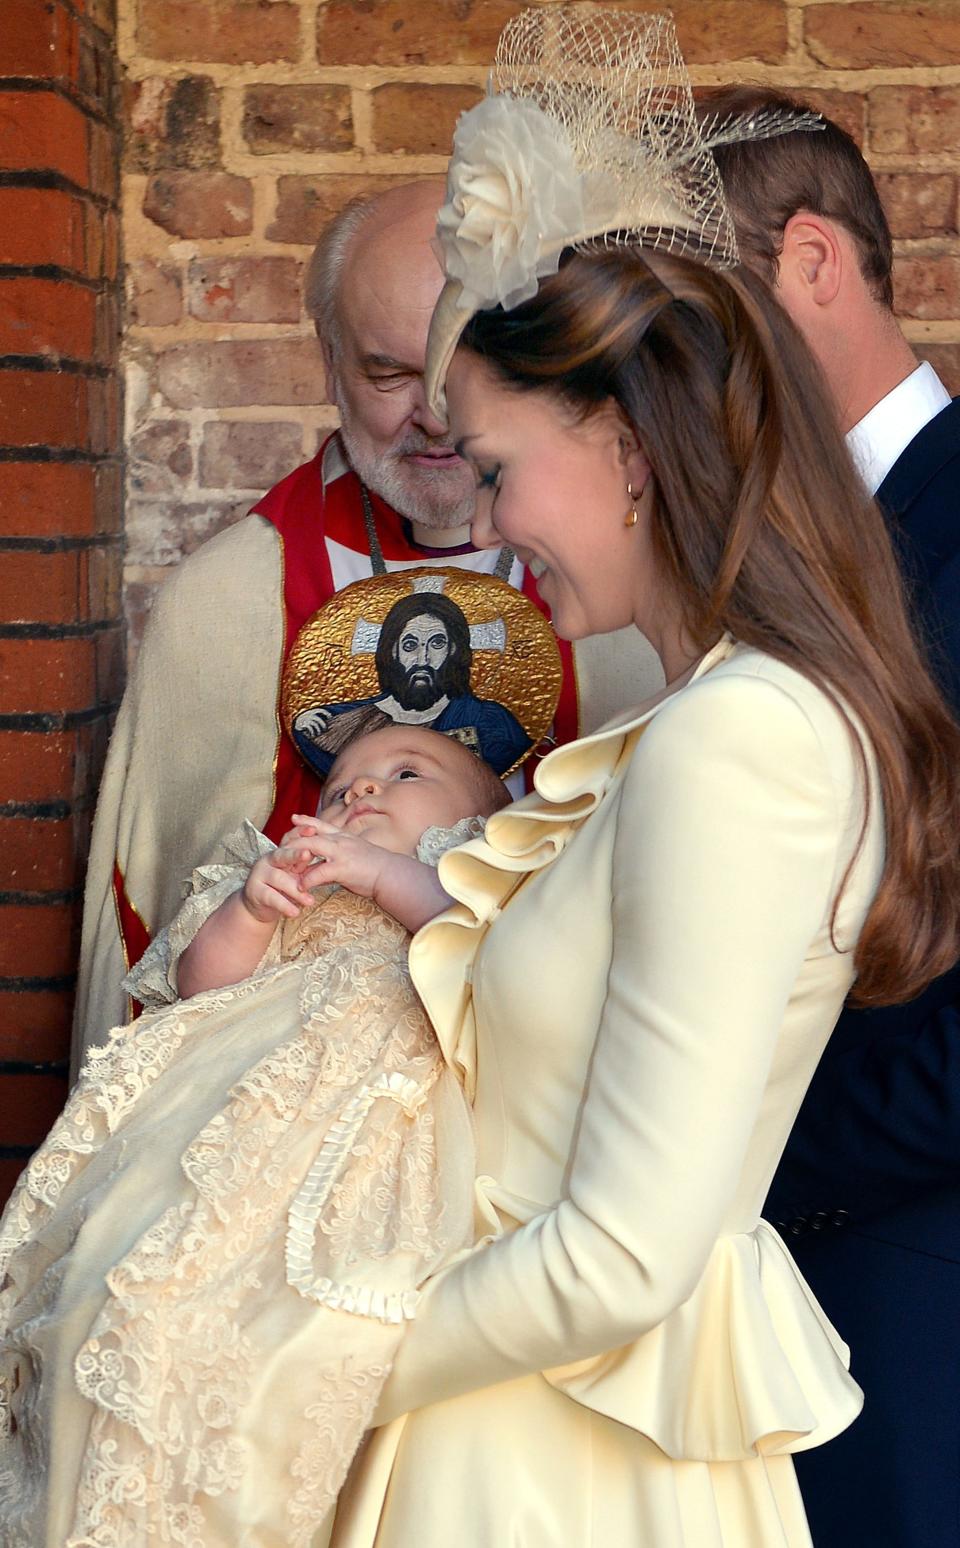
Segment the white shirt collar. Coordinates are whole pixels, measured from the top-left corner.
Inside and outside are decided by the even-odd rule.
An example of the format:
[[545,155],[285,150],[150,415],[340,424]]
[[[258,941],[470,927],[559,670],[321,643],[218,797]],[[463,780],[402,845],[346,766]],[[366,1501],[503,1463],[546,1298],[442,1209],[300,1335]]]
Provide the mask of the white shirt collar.
[[350,470],[339,433],[335,432],[328,440],[323,450],[321,469],[322,486],[325,492],[330,484]]
[[924,362],[875,405],[846,435],[846,444],[871,494],[875,494],[902,453],[924,426],[951,402],[950,395],[928,362]]

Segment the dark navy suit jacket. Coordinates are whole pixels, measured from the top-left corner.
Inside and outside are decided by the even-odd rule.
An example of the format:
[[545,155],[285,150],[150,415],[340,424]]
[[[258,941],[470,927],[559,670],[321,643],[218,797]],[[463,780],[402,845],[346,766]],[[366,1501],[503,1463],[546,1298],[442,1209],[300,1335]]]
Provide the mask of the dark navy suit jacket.
[[[812,1082],[763,1211],[777,1224],[828,1316],[852,1346],[851,1370],[865,1391],[864,1413],[843,1436],[795,1459],[816,1548],[956,1548],[960,1543],[960,965],[908,1005],[868,1011],[844,1010]],[[879,489],[877,499],[887,512],[935,670],[955,709],[960,710],[960,402],[958,397],[929,422],[905,450]]]

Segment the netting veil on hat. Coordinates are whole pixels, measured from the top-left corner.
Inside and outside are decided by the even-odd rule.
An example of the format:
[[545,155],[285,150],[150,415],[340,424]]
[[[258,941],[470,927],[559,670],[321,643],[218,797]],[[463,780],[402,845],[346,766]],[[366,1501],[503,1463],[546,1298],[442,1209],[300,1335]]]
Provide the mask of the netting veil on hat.
[[442,414],[445,375],[463,328],[476,311],[501,305],[508,310],[535,295],[540,279],[557,271],[564,249],[630,243],[688,253],[721,268],[738,262],[736,237],[711,149],[718,144],[822,127],[819,114],[773,111],[709,122],[698,119],[691,84],[679,50],[672,16],[591,10],[575,4],[561,9],[527,9],[508,22],[499,40],[487,98],[459,118],[437,234],[447,280],[432,319],[427,351],[426,386],[431,405]]

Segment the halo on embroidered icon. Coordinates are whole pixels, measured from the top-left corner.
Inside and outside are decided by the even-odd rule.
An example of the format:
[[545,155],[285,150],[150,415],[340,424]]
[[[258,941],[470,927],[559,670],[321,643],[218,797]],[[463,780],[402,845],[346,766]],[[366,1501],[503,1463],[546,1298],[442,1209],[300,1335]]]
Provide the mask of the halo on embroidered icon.
[[504,777],[516,769],[548,733],[555,713],[562,680],[562,665],[556,639],[546,618],[530,600],[503,580],[451,566],[400,570],[358,581],[335,594],[301,629],[286,661],[281,692],[281,721],[309,766],[324,777],[339,751],[357,736],[391,723],[425,726],[462,740]]

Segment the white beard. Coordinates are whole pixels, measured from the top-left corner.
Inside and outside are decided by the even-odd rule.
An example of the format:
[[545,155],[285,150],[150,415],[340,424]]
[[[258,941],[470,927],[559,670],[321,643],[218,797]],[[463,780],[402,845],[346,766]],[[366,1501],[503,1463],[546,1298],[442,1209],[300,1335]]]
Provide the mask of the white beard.
[[474,515],[475,495],[465,468],[432,469],[415,467],[405,461],[405,454],[427,449],[432,443],[423,433],[410,432],[398,448],[393,448],[384,455],[371,450],[362,434],[358,434],[342,404],[338,404],[341,415],[340,436],[350,465],[364,484],[400,514],[426,528],[447,529],[469,525]]

